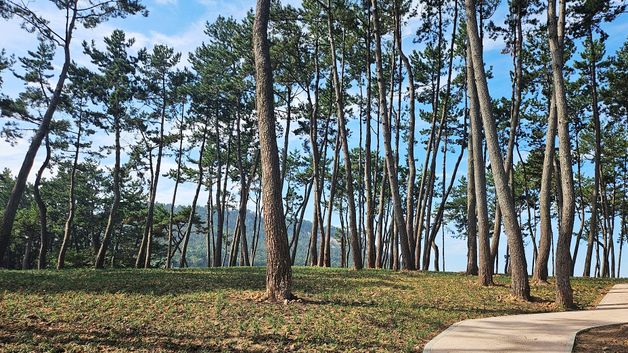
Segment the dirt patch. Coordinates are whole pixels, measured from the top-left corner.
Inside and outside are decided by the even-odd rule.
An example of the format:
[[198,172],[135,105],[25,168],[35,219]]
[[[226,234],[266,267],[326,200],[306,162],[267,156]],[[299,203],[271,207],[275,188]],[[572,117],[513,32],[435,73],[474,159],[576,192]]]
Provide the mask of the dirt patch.
[[628,324],[621,324],[594,328],[580,333],[576,336],[576,340],[573,352],[576,353],[593,352],[624,353],[628,353]]

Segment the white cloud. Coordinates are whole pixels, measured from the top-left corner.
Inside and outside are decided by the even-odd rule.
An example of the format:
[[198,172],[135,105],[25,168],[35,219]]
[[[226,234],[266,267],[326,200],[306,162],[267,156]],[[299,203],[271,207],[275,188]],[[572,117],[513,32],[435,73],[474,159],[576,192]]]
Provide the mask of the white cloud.
[[503,37],[499,37],[495,39],[492,39],[487,36],[485,36],[483,40],[483,49],[486,51],[500,50],[504,48],[505,48],[506,45]]
[[188,53],[193,52],[196,47],[200,46],[205,36],[204,31],[206,20],[200,20],[191,24],[184,32],[170,35],[151,30],[147,38],[147,44],[144,46],[151,47],[157,44],[163,44],[174,48],[178,52],[182,53],[182,58],[181,65],[187,64],[187,60]]

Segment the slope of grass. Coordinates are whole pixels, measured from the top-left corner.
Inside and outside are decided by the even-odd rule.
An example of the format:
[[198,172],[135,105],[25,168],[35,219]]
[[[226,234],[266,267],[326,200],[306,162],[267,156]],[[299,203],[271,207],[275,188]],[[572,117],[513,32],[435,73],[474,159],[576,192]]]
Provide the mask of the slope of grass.
[[[378,352],[420,351],[427,341],[454,322],[469,318],[536,312],[553,311],[553,286],[536,286],[532,287],[533,302],[520,302],[509,297],[508,278],[496,276],[497,286],[484,288],[475,284],[474,278],[452,273],[399,273],[369,270],[359,272],[339,269],[294,268],[295,293],[302,299],[282,306],[258,301],[264,290],[265,268],[231,268],[202,270],[128,270],[0,271],[0,352],[248,352],[304,351],[317,352],[327,351]],[[573,283],[576,302],[583,308],[593,305],[615,281],[575,279]]]

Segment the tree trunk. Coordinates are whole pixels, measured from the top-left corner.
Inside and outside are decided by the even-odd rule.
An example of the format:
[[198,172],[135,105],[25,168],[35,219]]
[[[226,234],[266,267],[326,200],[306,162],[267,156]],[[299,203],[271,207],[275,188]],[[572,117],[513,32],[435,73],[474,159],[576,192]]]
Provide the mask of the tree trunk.
[[76,206],[76,198],[75,194],[76,184],[76,175],[82,135],[82,113],[80,113],[77,122],[77,137],[75,145],[75,151],[70,174],[69,187],[69,194],[68,215],[64,227],[64,234],[57,261],[57,270],[64,268],[65,262],[65,255],[69,246]]
[[357,233],[357,225],[356,208],[354,195],[352,166],[348,144],[347,130],[344,112],[344,102],[342,88],[342,83],[339,79],[335,49],[335,43],[333,35],[333,20],[331,6],[331,0],[328,0],[328,31],[332,64],[332,74],[335,97],[336,110],[338,121],[338,128],[341,139],[341,146],[343,151],[345,171],[348,205],[349,227],[351,247],[352,247],[354,268],[358,270],[363,268],[363,263],[361,253],[359,236]]
[[546,143],[541,182],[540,197],[540,213],[541,219],[539,251],[534,267],[533,276],[533,281],[543,283],[547,282],[548,274],[548,264],[550,249],[550,244],[553,237],[552,230],[551,216],[552,174],[552,167],[554,159],[556,129],[557,121],[554,93],[552,92],[546,137]]
[[48,167],[51,157],[51,149],[48,135],[45,138],[46,155],[45,159],[37,173],[34,185],[34,199],[37,205],[40,225],[40,245],[38,257],[38,263],[37,268],[41,270],[46,268],[46,261],[49,244],[47,225],[47,209],[39,190],[43,173]]
[[[523,40],[522,25],[522,13],[521,4],[517,3],[516,5],[515,22],[515,50],[514,57],[515,79],[513,83],[513,96],[511,108],[511,116],[509,136],[505,164],[506,177],[510,180],[510,187],[513,188],[512,183],[512,176],[514,149],[517,138],[517,134],[520,117],[520,110],[522,98],[523,62],[523,55],[522,44]],[[497,265],[496,261],[499,245],[499,240],[501,233],[502,213],[498,202],[495,203],[495,214],[493,226],[493,238],[491,244],[491,263],[494,264],[497,272]]]
[[[627,214],[626,199],[626,195],[628,195],[628,188],[626,187],[628,184],[626,181],[626,175],[624,172],[623,182],[623,186],[622,201],[621,203],[622,207],[620,223],[619,240],[619,251],[617,267],[617,276],[621,278],[621,269],[623,248],[624,242],[628,241],[627,240],[628,223],[626,222]],[[628,159],[625,154],[624,159],[624,171],[626,170],[626,162]]]
[[291,119],[291,113],[292,91],[292,85],[289,83],[287,86],[286,99],[286,103],[287,107],[286,112],[286,125],[284,133],[284,143],[282,153],[281,181],[281,183],[283,186],[287,171],[287,159],[288,155],[289,139]]
[[62,99],[62,92],[69,68],[71,64],[70,49],[73,32],[75,28],[75,22],[77,14],[76,3],[73,7],[67,11],[72,14],[66,19],[64,46],[64,62],[61,70],[59,74],[56,86],[45,113],[37,130],[32,139],[19,171],[13,188],[3,214],[0,230],[0,267],[4,262],[4,256],[9,245],[13,226],[20,201],[25,190],[28,177],[41,143],[48,134],[50,130],[50,125],[54,114]]
[[605,184],[600,184],[600,197],[602,213],[602,225],[603,247],[602,275],[602,277],[609,278],[610,271],[609,254],[610,256],[611,238],[612,230],[609,223],[608,206],[608,199]]
[[[183,118],[184,110],[184,106],[182,106],[182,114],[179,129],[179,145],[177,155],[177,167],[175,181],[171,203],[170,207],[168,227],[168,239],[167,256],[165,268],[170,269],[172,266],[172,256],[174,252],[172,248],[173,238],[173,224],[174,212],[178,188],[180,182],[182,165],[183,146],[184,116]],[[209,209],[208,212],[212,212]]]
[[389,124],[385,95],[384,76],[382,65],[381,38],[380,27],[377,4],[377,0],[372,0],[374,31],[375,37],[375,52],[380,106],[382,118],[382,125],[384,141],[386,170],[388,170],[388,179],[394,208],[393,215],[399,236],[399,240],[403,259],[402,268],[406,270],[415,270],[414,262],[411,258],[407,231],[402,209],[401,198],[399,192],[399,186],[397,178],[397,170],[391,145],[391,128]]
[[366,73],[367,77],[366,90],[365,129],[365,157],[364,176],[366,199],[366,226],[367,248],[367,268],[377,268],[377,260],[376,245],[374,223],[374,204],[373,200],[374,194],[373,190],[372,169],[371,140],[371,104],[372,96],[371,85],[372,81],[371,64],[371,38],[370,5],[367,8],[367,20],[365,24],[366,30],[365,45],[366,43]]
[[[414,237],[414,225],[413,221],[414,217],[414,186],[416,178],[416,167],[414,154],[415,136],[415,90],[413,70],[408,58],[404,53],[402,48],[401,31],[401,19],[399,9],[399,2],[396,1],[395,6],[397,27],[395,36],[400,58],[407,72],[408,87],[409,93],[408,100],[408,121],[407,144],[407,155],[408,173],[406,191],[406,234],[407,232],[410,251],[410,258],[406,259],[409,261],[414,261],[414,245],[416,241]],[[369,76],[370,74],[370,62],[369,64]],[[399,110],[398,115],[402,114]]]
[[[319,217],[318,222],[320,223],[319,230],[321,241],[321,253],[323,264],[325,266],[331,266],[331,251],[330,247],[331,237],[331,232],[327,232],[324,226],[324,218],[327,217],[329,221],[327,229],[331,230],[332,229],[330,217],[334,207],[327,207],[326,211],[324,206],[319,206]],[[324,202],[324,197],[322,193],[324,188],[326,173],[326,164],[329,140],[329,129],[331,118],[333,102],[329,101],[330,104],[326,121],[323,143],[323,153],[322,160],[325,164],[322,167],[322,171],[319,170],[320,183],[321,187],[319,191],[321,195],[319,199],[322,205]],[[339,135],[336,135],[336,142],[334,150],[334,155],[333,159],[334,163],[338,162],[339,149],[340,149]],[[333,179],[330,185],[335,184],[337,179]]]
[[[316,241],[320,230],[323,235],[323,225],[321,221],[321,198],[323,187],[322,183],[320,162],[321,158],[318,142],[318,129],[319,99],[319,91],[320,71],[318,58],[319,48],[318,38],[317,37],[315,48],[314,57],[315,63],[314,102],[312,102],[309,88],[306,90],[310,112],[310,129],[309,133],[312,155],[313,182],[314,194],[314,208],[312,221],[311,238],[309,251],[313,261],[317,261]],[[293,252],[296,255],[296,243]],[[293,237],[298,237],[298,234],[293,234]]]
[[120,117],[116,116],[114,118],[115,142],[115,161],[113,173],[113,191],[114,195],[112,204],[110,210],[107,224],[100,248],[96,257],[95,264],[95,268],[100,269],[104,268],[104,264],[106,253],[114,231],[118,224],[121,186],[121,149],[120,136],[121,132]]
[[[253,236],[251,250],[251,262],[254,267],[255,264],[255,259],[257,251],[257,247],[259,239],[259,234],[261,219],[261,211],[260,204],[261,194],[261,190],[258,189],[255,203],[256,207],[255,216],[253,224],[254,228],[253,232]],[[294,265],[294,254],[297,252],[293,252],[292,261],[292,265]]]
[[222,180],[221,170],[220,141],[219,120],[216,116],[215,124],[216,142],[215,140],[216,160],[217,165],[216,170],[216,176],[217,180],[216,185],[216,193],[215,206],[217,211],[216,234],[216,245],[214,248],[213,267],[222,267],[222,260],[223,256],[222,251],[223,247],[224,227],[224,209],[222,206],[221,197],[223,193],[226,193],[226,190],[222,190],[221,180]]
[[571,157],[571,149],[569,133],[568,111],[565,87],[562,71],[563,64],[562,49],[562,40],[564,32],[565,12],[565,0],[560,0],[560,8],[559,19],[556,15],[556,0],[548,0],[548,31],[549,43],[552,61],[552,71],[557,113],[560,156],[560,168],[561,172],[560,182],[562,193],[562,202],[559,232],[556,248],[556,254],[555,273],[557,294],[555,303],[561,307],[571,307],[573,303],[573,296],[569,278],[571,265],[570,250],[570,243],[572,235],[574,219],[575,203]]
[[197,203],[200,190],[203,183],[203,161],[205,150],[205,146],[207,138],[207,127],[209,124],[209,117],[206,119],[205,126],[203,129],[203,135],[201,144],[199,152],[198,167],[198,179],[197,184],[192,202],[191,208],[186,227],[182,244],[181,250],[181,254],[179,263],[179,267],[183,268],[187,266],[186,257],[188,243],[192,232]]
[[238,117],[236,133],[237,131],[237,154],[238,167],[240,174],[241,184],[240,197],[239,214],[238,218],[239,222],[239,236],[241,244],[241,265],[250,266],[250,260],[248,254],[248,248],[246,226],[247,205],[249,197],[249,187],[255,171],[257,169],[258,157],[257,152],[256,154],[251,173],[249,174],[250,178],[247,182],[247,176],[243,167],[242,158],[245,158],[242,148],[241,129],[241,120],[239,116]]
[[580,245],[580,241],[582,237],[584,231],[586,207],[585,203],[582,200],[584,193],[582,184],[581,161],[581,155],[579,145],[579,130],[580,129],[576,128],[575,144],[576,162],[577,167],[578,187],[579,192],[581,199],[579,203],[580,207],[580,228],[576,237],[576,242],[572,258],[571,271],[571,276],[574,276],[575,270],[575,266]]
[[288,300],[292,298],[291,288],[292,282],[292,276],[285,221],[282,202],[281,181],[275,131],[275,125],[273,87],[273,75],[271,67],[269,47],[267,32],[270,8],[270,0],[258,0],[253,28],[253,41],[255,61],[256,96],[256,104],[258,119],[262,174],[262,187],[264,211],[264,223],[266,247],[268,252],[266,282],[266,295],[270,301]]
[[524,300],[530,300],[530,291],[527,274],[527,267],[521,232],[518,222],[511,189],[508,184],[508,180],[500,150],[495,123],[492,112],[492,106],[484,69],[483,55],[477,28],[475,2],[471,0],[465,0],[467,19],[467,29],[471,54],[471,60],[475,80],[471,84],[475,81],[484,129],[486,137],[488,151],[491,163],[491,167],[495,181],[496,192],[503,215],[504,225],[508,235],[508,243],[511,255],[512,277],[512,291],[513,295]]
[[[473,148],[473,144],[470,140],[472,135],[468,134],[466,140],[468,144],[467,173],[467,206],[466,210],[467,214],[467,260],[466,275],[478,275],[478,262],[477,255],[478,250],[477,241],[478,236],[477,229],[476,200],[475,182],[474,163],[475,156]],[[466,109],[465,110],[465,114],[467,114]]]
[[[436,161],[440,143],[444,132],[445,134],[445,147],[447,143],[446,132],[448,105],[451,93],[451,89],[455,43],[458,13],[458,3],[454,3],[454,10],[452,30],[449,52],[448,73],[447,78],[445,99],[441,108],[439,96],[440,92],[440,75],[437,75],[435,87],[436,93],[433,102],[433,113],[435,117],[440,110],[440,118],[438,132],[434,141],[434,145],[432,149],[433,155],[431,160],[430,171],[431,178],[429,180],[428,186],[429,192],[426,200],[427,208],[426,216],[427,222],[425,237],[427,241],[424,243],[423,264],[423,270],[428,270],[431,253],[429,249],[438,249],[431,244],[435,242],[436,235],[431,232],[438,229],[430,227],[431,217],[431,210],[434,193],[434,188],[436,173]],[[442,6],[439,4],[438,17],[438,32],[439,48],[443,39],[443,33],[442,28],[443,24],[442,15]],[[437,72],[440,72],[442,57],[439,52]],[[445,194],[445,174],[443,171],[443,194]],[[443,164],[446,160],[446,149],[444,149]],[[434,222],[435,226],[439,222],[435,220]],[[441,209],[445,204],[441,202]]]
[[296,251],[298,247],[298,243],[304,218],[305,213],[313,187],[314,182],[313,177],[310,183],[305,186],[304,190],[303,203],[299,206],[299,210],[300,214],[298,222],[295,222],[293,228],[292,239],[289,244],[289,248],[291,255],[291,265],[294,265],[294,261],[296,256]]
[[[447,201],[449,195],[456,181],[457,173],[459,167],[461,163],[464,153],[464,145],[463,145],[456,161],[448,186],[443,185],[444,189],[443,190],[440,204],[434,219],[433,225],[430,234],[431,243],[434,243],[439,231],[441,228]],[[443,177],[445,180],[445,173],[443,173]],[[444,255],[443,255],[443,264],[444,266]],[[444,234],[442,238],[444,243]],[[464,129],[466,129],[466,121],[465,125]],[[443,254],[444,254],[444,249],[443,250]]]
[[[149,139],[145,131],[140,131],[141,136],[147,152],[148,165],[149,177],[148,181],[149,189],[148,196],[149,194],[149,204],[150,202],[150,197],[152,193],[152,188],[154,180],[154,167],[152,150],[153,150],[150,144]],[[138,253],[136,257],[135,267],[138,268],[143,267],[143,263],[145,259],[146,248],[148,243],[148,237],[150,229],[146,227],[144,227],[144,231],[140,243]],[[145,222],[145,226],[148,224]],[[137,246],[137,241],[135,245]]]
[[[338,176],[339,162],[340,138],[339,133],[336,138],[336,143],[334,157],[334,162],[332,172],[330,187],[330,193],[328,203],[328,209],[326,223],[326,231],[324,244],[328,244],[327,239],[331,239],[332,234],[332,226],[331,222],[336,191],[337,180]],[[321,249],[321,256],[323,256],[323,250],[326,254],[328,249]]]
[[592,92],[592,114],[594,126],[595,145],[594,148],[594,186],[591,201],[590,230],[584,267],[583,277],[590,277],[591,260],[593,245],[598,239],[598,207],[599,193],[602,175],[601,168],[601,131],[599,114],[597,100],[597,92],[596,73],[595,56],[593,52],[593,34],[592,29],[589,26],[587,40],[591,49],[590,72],[590,80]]
[[469,101],[470,131],[470,150],[473,154],[473,173],[474,179],[469,182],[474,184],[476,213],[477,217],[477,234],[479,256],[478,281],[482,286],[487,286],[492,284],[493,265],[491,261],[489,243],[489,229],[486,181],[486,170],[482,153],[482,130],[478,99],[470,48],[467,48],[467,85]]
[[[148,208],[145,228],[144,232],[147,240],[144,262],[144,268],[149,268],[152,249],[153,225],[155,201],[161,168],[161,163],[164,144],[164,127],[167,103],[166,97],[164,95],[161,110],[161,115],[158,146],[157,157],[153,181],[151,187],[151,193]],[[162,91],[165,92],[165,78],[162,82]]]
[[28,234],[25,238],[26,241],[24,253],[23,255],[21,269],[23,270],[27,270],[31,269],[31,259],[32,255],[33,239],[34,234]]
[[213,181],[210,173],[208,171],[208,180],[207,184],[208,196],[206,204],[206,221],[207,225],[206,240],[206,254],[205,254],[207,262],[206,267],[211,268],[213,264],[211,260],[212,254],[212,250],[215,246],[214,241],[214,235],[213,212]]

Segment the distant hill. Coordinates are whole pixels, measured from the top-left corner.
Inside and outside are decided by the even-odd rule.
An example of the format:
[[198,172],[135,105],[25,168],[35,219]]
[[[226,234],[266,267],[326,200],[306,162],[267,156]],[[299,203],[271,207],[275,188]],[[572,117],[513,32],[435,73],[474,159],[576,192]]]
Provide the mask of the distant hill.
[[[187,259],[189,267],[207,267],[206,250],[206,236],[205,229],[207,229],[207,206],[197,206],[197,214],[203,223],[201,227],[197,227],[192,233],[188,245]],[[304,265],[306,258],[312,227],[311,221],[304,219],[301,227],[295,260],[295,265]],[[225,216],[225,235],[228,242],[227,253],[231,248],[231,243],[239,212],[235,209],[229,209]],[[265,264],[266,260],[266,253],[263,224],[262,222],[254,266],[261,266]],[[339,266],[340,262],[340,246],[339,241],[335,239],[335,234],[340,230],[334,227],[332,233],[331,245],[332,265]],[[254,212],[247,210],[246,222],[247,234],[247,242],[249,245],[249,255],[251,250],[255,216]],[[292,225],[288,225],[288,242],[292,240],[293,234]],[[178,258],[178,254],[175,254],[175,264]],[[216,214],[214,214],[214,224],[216,224]],[[319,238],[318,250],[320,253],[320,240]],[[223,257],[225,254],[224,243],[223,245]],[[175,208],[179,209],[180,205]]]

